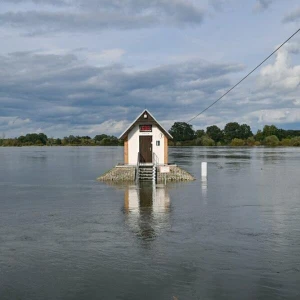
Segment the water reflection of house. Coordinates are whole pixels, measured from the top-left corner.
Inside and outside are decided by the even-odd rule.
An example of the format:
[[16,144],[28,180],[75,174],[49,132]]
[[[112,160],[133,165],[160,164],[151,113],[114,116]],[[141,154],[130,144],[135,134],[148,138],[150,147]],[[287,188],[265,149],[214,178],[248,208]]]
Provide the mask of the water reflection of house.
[[143,183],[138,186],[130,186],[126,189],[124,199],[124,209],[126,216],[126,221],[129,227],[140,237],[144,239],[153,239],[163,230],[169,226],[169,221],[170,199],[168,191],[166,187],[162,185],[154,185],[146,183]]

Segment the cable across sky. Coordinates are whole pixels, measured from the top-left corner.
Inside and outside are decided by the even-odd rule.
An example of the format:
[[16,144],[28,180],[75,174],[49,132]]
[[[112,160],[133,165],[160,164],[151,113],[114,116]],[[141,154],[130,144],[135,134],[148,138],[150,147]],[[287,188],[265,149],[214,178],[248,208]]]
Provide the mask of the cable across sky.
[[189,123],[202,114],[214,105],[229,93],[242,82],[248,77],[256,70],[265,62],[272,56],[283,46],[291,39],[300,31],[300,28],[295,32],[278,47],[268,56],[260,63],[245,76],[233,86],[226,92],[220,97],[203,110],[188,121],[186,122]]

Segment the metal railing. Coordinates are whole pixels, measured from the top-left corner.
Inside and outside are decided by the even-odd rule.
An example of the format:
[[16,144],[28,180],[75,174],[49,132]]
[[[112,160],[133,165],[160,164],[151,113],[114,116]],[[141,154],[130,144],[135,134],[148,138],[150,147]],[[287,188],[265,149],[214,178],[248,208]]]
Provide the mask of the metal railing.
[[154,165],[159,165],[159,158],[153,151],[152,156],[152,161]]
[[157,155],[153,152],[152,155],[153,168],[152,171],[152,177],[153,183],[156,183],[156,177],[157,177],[156,175],[157,167],[159,164],[159,159]]
[[137,158],[137,162],[135,176],[136,174],[135,181],[137,185],[139,182],[139,172],[140,158],[140,152],[138,152]]

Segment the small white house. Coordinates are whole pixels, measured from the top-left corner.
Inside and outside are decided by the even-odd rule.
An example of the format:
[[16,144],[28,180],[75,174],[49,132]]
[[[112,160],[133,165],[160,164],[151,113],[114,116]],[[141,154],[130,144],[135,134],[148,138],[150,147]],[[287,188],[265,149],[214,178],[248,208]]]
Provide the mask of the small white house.
[[128,128],[123,132],[119,138],[124,140],[124,164],[133,165],[137,165],[137,162],[142,163],[153,163],[154,158],[158,164],[162,165],[168,163],[168,140],[173,138],[153,116],[148,110],[144,110]]

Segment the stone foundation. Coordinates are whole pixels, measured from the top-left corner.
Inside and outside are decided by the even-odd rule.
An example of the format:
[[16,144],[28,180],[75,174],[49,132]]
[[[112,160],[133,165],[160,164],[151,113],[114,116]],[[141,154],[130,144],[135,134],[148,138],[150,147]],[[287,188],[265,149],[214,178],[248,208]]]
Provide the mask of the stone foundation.
[[[113,168],[98,178],[96,180],[103,181],[126,182],[135,182],[135,176],[136,170],[135,166],[123,165],[118,165]],[[166,181],[170,182],[181,181],[192,181],[196,179],[186,171],[176,165],[169,165],[170,171],[169,173],[160,173],[160,167],[157,168],[157,183],[162,183]]]
[[124,165],[117,165],[112,169],[107,172],[101,176],[97,178],[97,180],[102,181],[107,181],[126,182],[134,182],[135,180],[135,173],[136,169],[135,166]]
[[158,166],[157,175],[157,183],[161,183],[165,182],[165,177],[166,179],[166,181],[192,181],[196,179],[189,173],[176,165],[169,165],[170,171],[169,173],[160,173],[160,169]]

